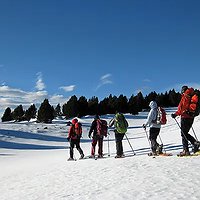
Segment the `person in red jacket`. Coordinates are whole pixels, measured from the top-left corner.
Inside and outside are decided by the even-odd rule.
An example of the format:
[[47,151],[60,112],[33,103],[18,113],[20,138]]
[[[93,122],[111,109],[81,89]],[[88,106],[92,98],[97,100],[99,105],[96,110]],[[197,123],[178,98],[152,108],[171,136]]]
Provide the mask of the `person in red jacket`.
[[181,133],[183,149],[183,152],[180,153],[181,156],[188,155],[190,155],[188,144],[188,141],[190,141],[193,146],[193,151],[194,153],[198,151],[199,147],[199,142],[192,136],[189,133],[190,128],[191,128],[194,121],[194,116],[192,115],[188,112],[188,108],[190,103],[191,98],[191,94],[193,94],[194,90],[193,88],[188,88],[188,86],[183,86],[181,92],[182,96],[181,97],[180,103],[179,103],[177,111],[175,113],[171,114],[172,118],[174,118],[177,116],[181,116]]
[[80,159],[84,158],[84,154],[83,151],[80,146],[80,142],[81,134],[77,134],[75,130],[75,126],[78,122],[78,121],[75,117],[72,121],[72,125],[70,126],[68,135],[67,139],[70,143],[70,158],[67,160],[74,160],[73,156],[74,154],[73,150],[75,145],[81,156]]

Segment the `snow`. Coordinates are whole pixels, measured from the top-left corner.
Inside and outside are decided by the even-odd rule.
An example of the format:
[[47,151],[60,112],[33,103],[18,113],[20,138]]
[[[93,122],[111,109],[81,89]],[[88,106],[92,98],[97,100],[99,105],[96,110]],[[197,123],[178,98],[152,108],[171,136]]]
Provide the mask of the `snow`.
[[[88,159],[73,161],[67,161],[69,154],[69,144],[66,139],[69,126],[66,126],[66,120],[54,120],[52,124],[38,124],[33,121],[29,122],[13,123],[15,122],[0,123],[0,200],[34,200],[45,199],[60,200],[64,199],[71,200],[93,200],[97,199],[120,200],[133,200],[182,199],[190,199],[195,200],[200,199],[200,157],[188,157],[180,158],[175,155],[182,150],[180,130],[176,122],[170,116],[174,109],[167,109],[167,124],[162,126],[160,135],[166,151],[173,154],[173,156],[152,158],[147,156],[149,149],[149,144],[144,129],[140,126],[144,123],[147,116],[147,112],[143,112],[135,116],[125,114],[130,125],[127,134],[130,142],[136,153],[135,157],[125,137],[123,141],[124,152],[127,157],[120,159],[115,159],[115,148],[114,133],[110,131],[109,143],[111,156],[108,158],[108,142],[106,137],[104,141],[104,148],[105,158],[96,160],[92,159]],[[81,146],[86,156],[90,154],[91,145],[91,141],[88,137],[88,132],[93,118],[89,116],[79,119],[83,125],[83,137],[81,141]],[[198,131],[200,128],[200,115],[195,120],[193,127],[198,138],[200,137]],[[101,116],[108,121],[112,118],[112,115]],[[75,156],[78,160],[80,156],[75,148]],[[191,131],[192,136],[195,134]]]

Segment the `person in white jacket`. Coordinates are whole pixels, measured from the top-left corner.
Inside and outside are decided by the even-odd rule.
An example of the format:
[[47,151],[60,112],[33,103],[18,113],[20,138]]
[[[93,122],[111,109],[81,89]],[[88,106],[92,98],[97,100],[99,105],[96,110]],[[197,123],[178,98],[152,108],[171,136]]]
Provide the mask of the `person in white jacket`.
[[143,128],[144,126],[145,130],[148,125],[150,126],[149,133],[149,139],[151,143],[151,147],[153,155],[162,154],[162,146],[164,145],[159,145],[157,141],[157,138],[160,132],[161,126],[162,125],[157,123],[158,107],[156,102],[155,101],[151,101],[149,105],[149,106],[151,109],[149,113],[145,124],[143,124]]

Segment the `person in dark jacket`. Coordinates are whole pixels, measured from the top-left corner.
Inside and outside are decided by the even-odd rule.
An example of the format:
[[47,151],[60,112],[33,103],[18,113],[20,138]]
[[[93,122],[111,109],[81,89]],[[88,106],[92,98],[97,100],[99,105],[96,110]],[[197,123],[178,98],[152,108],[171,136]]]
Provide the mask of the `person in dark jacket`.
[[180,124],[181,130],[181,134],[182,140],[183,150],[184,151],[180,152],[180,156],[190,155],[188,144],[188,141],[190,141],[193,146],[193,151],[194,153],[198,151],[199,147],[199,142],[192,136],[189,133],[190,128],[191,128],[194,121],[194,116],[188,113],[188,107],[190,99],[191,98],[188,98],[193,91],[195,89],[191,88],[188,88],[188,86],[183,86],[181,90],[181,95],[182,93],[181,99],[176,112],[172,114],[171,115],[172,118],[176,118],[177,116],[181,116],[181,126]]
[[70,126],[68,135],[67,139],[70,143],[70,158],[67,160],[74,160],[73,156],[74,154],[73,150],[75,145],[81,156],[80,159],[84,158],[84,154],[83,151],[80,146],[80,141],[81,135],[77,135],[75,131],[75,124],[79,122],[78,121],[75,117],[72,121],[72,125]]
[[[98,142],[98,157],[101,158],[103,157],[103,140],[104,136],[102,135],[97,134],[97,120],[101,120],[100,119],[99,115],[95,115],[89,131],[88,137],[91,138],[92,135],[92,140],[91,155],[90,157],[93,158],[91,157],[95,157],[95,149]],[[93,132],[93,136],[92,134]]]

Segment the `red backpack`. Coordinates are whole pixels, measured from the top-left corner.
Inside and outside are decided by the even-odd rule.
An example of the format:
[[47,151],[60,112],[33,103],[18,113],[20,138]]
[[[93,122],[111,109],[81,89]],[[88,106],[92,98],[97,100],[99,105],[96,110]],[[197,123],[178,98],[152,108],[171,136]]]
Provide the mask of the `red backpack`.
[[160,107],[158,107],[158,115],[157,120],[159,117],[159,121],[161,125],[162,125],[166,124],[167,120],[166,116],[166,112],[165,112],[164,108]]
[[159,107],[157,109],[157,114],[156,119],[152,121],[153,123],[158,124],[165,125],[167,121],[166,114],[165,110],[163,109],[165,108]]
[[76,135],[80,136],[81,138],[82,132],[82,124],[80,122],[76,122],[75,125],[75,131]]
[[107,136],[108,127],[107,122],[106,120],[98,119],[97,122],[97,135]]

